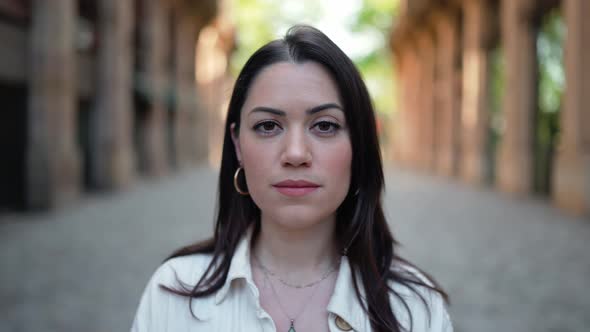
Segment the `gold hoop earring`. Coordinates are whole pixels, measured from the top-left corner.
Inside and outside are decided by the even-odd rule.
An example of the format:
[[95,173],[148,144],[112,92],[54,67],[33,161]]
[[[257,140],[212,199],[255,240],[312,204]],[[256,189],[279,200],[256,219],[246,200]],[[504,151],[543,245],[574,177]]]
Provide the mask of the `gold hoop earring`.
[[237,192],[241,195],[245,196],[249,195],[249,192],[241,190],[238,183],[238,178],[240,170],[244,169],[243,168],[241,165],[240,167],[238,167],[234,175],[234,186]]

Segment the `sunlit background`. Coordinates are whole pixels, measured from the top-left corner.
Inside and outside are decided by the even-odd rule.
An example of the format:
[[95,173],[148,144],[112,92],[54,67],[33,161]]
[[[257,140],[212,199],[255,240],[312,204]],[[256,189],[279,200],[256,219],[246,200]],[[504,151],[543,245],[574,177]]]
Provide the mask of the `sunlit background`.
[[589,0],[322,0],[0,0],[0,145],[3,156],[0,163],[0,331],[128,331],[143,288],[156,267],[175,248],[211,236],[225,112],[235,78],[248,57],[267,41],[282,37],[292,24],[310,24],[322,30],[351,57],[361,72],[373,98],[388,183],[383,203],[394,234],[401,245],[398,252],[434,276],[451,297],[450,310],[456,331],[588,331],[590,327],[590,293],[586,284],[590,274],[590,130],[590,30],[586,21],[590,14]]

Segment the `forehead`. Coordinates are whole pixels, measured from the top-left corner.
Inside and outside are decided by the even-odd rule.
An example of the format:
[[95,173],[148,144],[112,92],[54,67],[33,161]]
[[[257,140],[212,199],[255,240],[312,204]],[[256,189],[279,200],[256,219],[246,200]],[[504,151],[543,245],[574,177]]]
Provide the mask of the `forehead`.
[[296,109],[304,109],[312,107],[325,103],[336,103],[341,105],[337,87],[327,70],[319,64],[314,62],[305,62],[300,64],[288,62],[280,62],[271,65],[262,70],[253,81],[244,104],[244,110],[248,110],[254,107],[260,106],[275,107],[286,111]]

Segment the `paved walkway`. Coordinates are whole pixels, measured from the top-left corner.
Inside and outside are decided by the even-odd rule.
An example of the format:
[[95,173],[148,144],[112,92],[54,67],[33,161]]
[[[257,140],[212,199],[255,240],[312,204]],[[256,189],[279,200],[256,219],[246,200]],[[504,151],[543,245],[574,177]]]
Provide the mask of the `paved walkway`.
[[[457,332],[510,331],[514,332],[567,331],[584,332],[590,328],[590,291],[586,281],[590,279],[590,221],[567,217],[540,200],[514,200],[490,191],[471,188],[439,179],[394,172],[389,175],[385,204],[394,232],[403,245],[402,253],[436,277],[452,296],[451,312]],[[52,214],[0,216],[0,331],[127,331],[145,283],[160,261],[180,244],[207,237],[212,229],[216,174],[209,170],[201,170],[141,184],[128,192],[111,195],[86,197],[79,205]]]

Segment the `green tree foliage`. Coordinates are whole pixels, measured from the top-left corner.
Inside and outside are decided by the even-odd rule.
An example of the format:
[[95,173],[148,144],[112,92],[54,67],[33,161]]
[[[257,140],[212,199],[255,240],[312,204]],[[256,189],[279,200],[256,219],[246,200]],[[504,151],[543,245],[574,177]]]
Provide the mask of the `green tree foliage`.
[[563,61],[563,45],[565,34],[565,24],[560,10],[557,8],[544,15],[539,28],[537,38],[537,51],[539,80],[538,85],[538,111],[536,112],[534,157],[535,155],[534,188],[536,192],[547,194],[551,192],[551,184],[552,168],[559,131],[559,115],[562,104],[565,80]]
[[388,45],[390,31],[397,8],[399,3],[397,1],[385,0],[364,0],[362,8],[359,12],[356,20],[350,29],[354,32],[376,37],[376,42],[373,48],[369,50],[364,56],[354,59],[358,66],[366,81],[374,101],[376,109],[379,113],[390,115],[393,113],[394,107],[395,84],[393,62],[391,51]]
[[563,61],[563,45],[565,34],[565,25],[561,13],[559,9],[554,9],[543,17],[537,39],[537,53],[539,64],[538,102],[539,112],[537,119],[537,138],[542,146],[554,145],[559,127],[559,112],[562,106],[562,102],[565,83],[565,79]]
[[503,50],[499,44],[490,51],[490,61],[489,68],[490,72],[489,91],[489,123],[487,131],[488,137],[486,149],[487,163],[486,172],[486,179],[487,183],[491,184],[495,182],[496,174],[497,152],[502,137],[504,122],[502,108],[502,101],[504,97],[505,79],[505,67]]
[[299,23],[304,23],[311,24],[318,19],[321,12],[320,7],[317,1],[306,0],[290,1],[268,0],[233,0],[234,21],[236,22],[237,30],[237,41],[238,47],[232,58],[231,65],[232,72],[236,75],[251,54],[255,52],[260,46],[271,40],[281,37],[290,26]]

